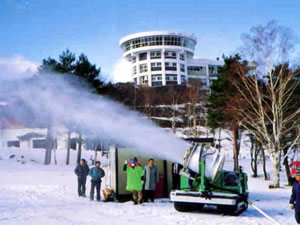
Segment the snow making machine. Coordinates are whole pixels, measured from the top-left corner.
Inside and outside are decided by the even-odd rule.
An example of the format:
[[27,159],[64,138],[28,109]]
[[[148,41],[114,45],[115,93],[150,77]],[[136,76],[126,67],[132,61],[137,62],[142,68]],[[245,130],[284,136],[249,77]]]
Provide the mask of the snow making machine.
[[181,212],[194,211],[199,211],[206,205],[211,205],[216,206],[218,210],[225,214],[232,215],[239,215],[249,207],[247,202],[248,196],[247,174],[242,171],[241,167],[239,171],[228,171],[223,169],[225,158],[219,151],[208,148],[206,144],[193,143],[191,147],[187,150],[185,154],[183,167],[180,172],[180,189],[171,191],[170,196],[171,201],[174,202],[174,206],[176,210]]

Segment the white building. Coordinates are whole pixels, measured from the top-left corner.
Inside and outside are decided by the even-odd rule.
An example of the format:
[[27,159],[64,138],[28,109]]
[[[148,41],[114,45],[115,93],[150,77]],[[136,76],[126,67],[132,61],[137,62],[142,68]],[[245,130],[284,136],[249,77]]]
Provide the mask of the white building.
[[199,59],[194,58],[194,52],[197,41],[196,36],[178,32],[160,31],[152,31],[150,32],[146,32],[131,34],[121,39],[119,43],[123,51],[123,55],[132,65],[132,79],[137,85],[156,86],[161,86],[173,84],[185,84],[188,82],[201,82],[204,88],[208,88],[212,79],[217,79],[217,70],[218,66],[222,66],[224,62],[219,60]]

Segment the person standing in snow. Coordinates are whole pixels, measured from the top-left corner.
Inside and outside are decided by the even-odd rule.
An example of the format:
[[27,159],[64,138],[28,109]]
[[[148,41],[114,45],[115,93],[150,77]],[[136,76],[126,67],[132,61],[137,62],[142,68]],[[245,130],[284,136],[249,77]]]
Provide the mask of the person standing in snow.
[[292,210],[295,210],[295,218],[298,224],[300,224],[300,170],[297,169],[295,175],[295,180],[293,184],[292,191],[292,195],[291,195],[289,208]]
[[135,159],[130,159],[128,165],[126,160],[123,169],[127,174],[127,181],[126,190],[132,192],[132,195],[135,206],[137,204],[142,204],[142,189],[143,185],[142,184],[143,170],[141,166],[137,163]]
[[79,165],[77,165],[74,171],[77,176],[78,186],[78,196],[81,197],[86,197],[86,193],[85,195],[86,189],[86,179],[88,175],[89,171],[89,168],[85,160],[83,159],[81,159]]
[[90,196],[90,200],[93,200],[94,198],[94,190],[96,187],[97,196],[96,198],[98,202],[99,201],[101,200],[100,192],[101,184],[101,180],[105,175],[104,169],[100,168],[100,161],[97,161],[94,167],[89,171],[89,175],[91,176],[91,185]]
[[154,165],[154,161],[153,159],[149,159],[148,164],[144,169],[144,173],[145,189],[145,196],[144,200],[147,201],[148,201],[149,198],[152,201],[150,202],[154,202],[154,197],[156,188],[156,184],[159,180],[159,173],[158,169],[156,165]]

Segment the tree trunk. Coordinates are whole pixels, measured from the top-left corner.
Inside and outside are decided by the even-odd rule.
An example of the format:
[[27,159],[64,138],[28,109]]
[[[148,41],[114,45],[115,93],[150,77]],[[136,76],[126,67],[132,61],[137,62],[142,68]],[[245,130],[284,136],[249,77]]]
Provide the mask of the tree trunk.
[[77,157],[77,164],[79,164],[81,159],[81,155],[82,145],[82,136],[80,132],[79,134],[79,145]]
[[195,138],[198,134],[197,133],[197,127],[196,129],[197,125],[197,118],[196,111],[195,107],[196,107],[194,104],[193,111],[193,122],[194,134]]
[[253,172],[253,177],[257,177],[257,159],[256,154],[257,156],[256,152],[258,148],[257,149],[257,145],[255,139],[253,135],[250,136],[251,146],[250,152],[251,160],[251,168]]
[[[98,139],[96,142],[95,148],[94,161],[95,163],[97,161],[97,157],[98,145]],[[100,143],[101,143],[101,142],[100,141]],[[100,145],[101,147],[101,144]]]
[[237,123],[234,123],[232,127],[232,133],[233,149],[234,166],[234,170],[237,171],[239,170],[239,158],[238,160],[239,152],[239,145],[238,141],[239,137],[239,128]]
[[263,148],[261,147],[263,146],[259,146],[261,150],[262,154],[263,162],[263,168],[264,176],[265,180],[269,180],[269,177],[266,171],[266,161],[265,152]]
[[71,135],[71,133],[72,132],[68,131],[67,136],[67,154],[66,161],[66,165],[69,165],[70,161],[70,152],[71,138],[70,139]]
[[172,130],[175,135],[176,132],[176,112],[177,111],[173,110],[172,121]]
[[[291,175],[290,170],[288,159],[288,157],[285,157],[283,161],[284,167],[285,165],[286,174],[288,182],[288,184],[290,187],[293,183]],[[286,148],[284,149],[283,150],[284,155],[288,154],[287,153],[287,149]]]
[[280,164],[280,153],[279,149],[275,149],[275,151],[272,159],[273,173],[274,171],[273,178],[273,188],[279,188],[280,186],[280,170],[279,172]]
[[53,146],[52,128],[49,124],[47,131],[47,140],[45,154],[44,164],[47,165],[51,164],[51,154]]
[[218,149],[219,153],[221,150],[221,126],[219,129],[219,141],[218,146],[219,144]]

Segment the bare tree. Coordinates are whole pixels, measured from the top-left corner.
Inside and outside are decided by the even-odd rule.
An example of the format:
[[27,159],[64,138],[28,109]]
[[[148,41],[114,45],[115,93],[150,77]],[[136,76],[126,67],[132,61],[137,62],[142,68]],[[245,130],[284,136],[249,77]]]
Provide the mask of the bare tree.
[[[297,108],[294,102],[294,93],[299,81],[295,78],[297,74],[293,69],[288,66],[288,60],[296,42],[296,38],[290,29],[279,25],[273,21],[264,26],[253,27],[250,33],[242,36],[244,43],[243,52],[245,57],[250,63],[248,68],[242,67],[238,64],[233,65],[239,75],[239,79],[232,79],[233,83],[238,90],[240,95],[239,98],[243,100],[245,104],[239,104],[231,106],[239,113],[241,119],[240,124],[243,128],[251,132],[268,152],[273,166],[273,187],[277,189],[280,185],[280,177],[279,173],[280,161],[280,152],[288,146],[287,154],[299,140],[300,134],[298,131],[300,122],[300,115],[299,104]],[[282,138],[292,132],[298,132],[293,141],[289,146],[282,142]]]
[[250,153],[251,159],[251,168],[253,172],[253,177],[257,177],[258,175],[258,159],[260,158],[262,161],[263,165],[263,171],[265,180],[269,180],[269,177],[266,171],[266,162],[265,155],[264,151],[260,142],[258,142],[253,134],[249,134],[249,136],[251,143]]
[[155,111],[155,102],[157,97],[156,93],[154,89],[150,87],[145,87],[141,89],[142,95],[143,95],[142,99],[142,103],[144,108],[144,112],[147,116],[150,120],[153,114],[154,109]]
[[207,92],[201,91],[201,85],[200,83],[196,83],[189,86],[191,87],[186,87],[184,90],[183,96],[183,100],[185,103],[185,112],[187,117],[188,125],[189,127],[193,127],[193,132],[194,136],[198,136],[197,127],[197,125],[200,125],[201,119],[205,118],[206,120],[205,109],[204,110],[207,97]]
[[165,99],[170,106],[172,110],[172,117],[171,115],[172,121],[171,119],[172,129],[173,133],[176,133],[176,126],[178,118],[179,106],[179,105],[181,102],[184,90],[185,87],[177,86],[172,86],[174,85],[167,87],[167,91],[166,94]]
[[77,164],[79,164],[81,159],[82,147],[82,136],[81,132],[79,132],[78,143],[79,145],[77,155]]
[[71,139],[71,132],[72,131],[68,130],[67,137],[67,152],[66,161],[66,165],[69,165],[70,159],[70,153]]
[[53,139],[52,128],[50,124],[47,129],[47,133],[45,154],[44,164],[47,165],[51,164],[51,155],[54,143],[53,145]]

